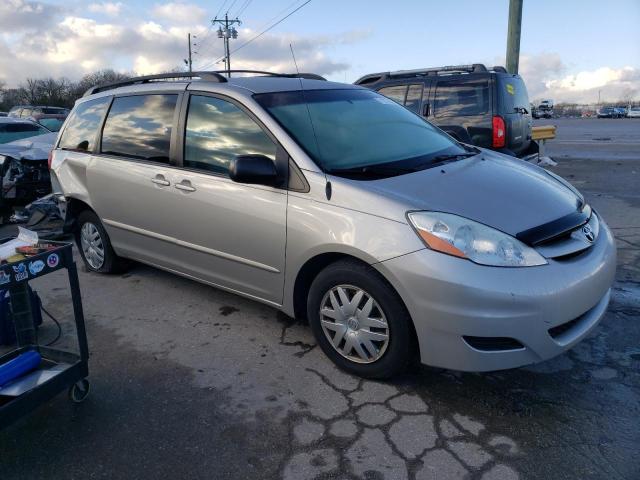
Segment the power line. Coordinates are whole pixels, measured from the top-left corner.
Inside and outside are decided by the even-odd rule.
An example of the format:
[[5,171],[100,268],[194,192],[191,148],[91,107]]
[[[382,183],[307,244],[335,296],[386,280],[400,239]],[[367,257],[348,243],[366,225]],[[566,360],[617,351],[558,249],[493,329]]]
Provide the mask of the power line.
[[233,7],[237,1],[238,0],[233,0],[232,2],[227,9],[226,13],[228,14],[229,12]]
[[216,13],[214,17],[215,18],[217,18],[223,10],[225,5],[226,4],[228,0],[224,0],[219,9]]
[[[248,45],[259,38],[266,33],[274,28],[295,13],[312,1],[313,0],[307,0],[302,4],[282,18],[275,23],[270,26],[259,33],[246,42],[242,44],[237,48],[230,52],[229,51],[229,55],[236,52],[241,49]],[[201,68],[206,68],[217,63],[225,57],[224,55],[223,57],[219,58],[203,67]]]
[[246,0],[240,7],[239,9],[234,16],[237,17],[239,17],[247,8],[252,1],[253,0]]

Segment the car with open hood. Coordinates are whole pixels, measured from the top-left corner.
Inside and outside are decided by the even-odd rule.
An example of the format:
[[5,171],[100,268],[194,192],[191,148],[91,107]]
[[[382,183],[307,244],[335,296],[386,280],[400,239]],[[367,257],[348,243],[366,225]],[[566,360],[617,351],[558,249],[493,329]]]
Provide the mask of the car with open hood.
[[253,72],[253,76],[228,78],[218,72],[197,72],[136,78],[90,90],[79,100],[63,128],[51,158],[52,183],[68,230],[75,233],[79,250],[89,271],[107,273],[119,271],[132,259],[262,302],[299,319],[306,318],[323,352],[342,369],[366,377],[385,378],[400,372],[416,355],[426,365],[468,371],[500,370],[542,361],[566,351],[593,331],[607,309],[617,256],[613,237],[603,218],[572,185],[551,172],[503,154],[461,143],[395,101],[363,87],[329,82],[314,75]]

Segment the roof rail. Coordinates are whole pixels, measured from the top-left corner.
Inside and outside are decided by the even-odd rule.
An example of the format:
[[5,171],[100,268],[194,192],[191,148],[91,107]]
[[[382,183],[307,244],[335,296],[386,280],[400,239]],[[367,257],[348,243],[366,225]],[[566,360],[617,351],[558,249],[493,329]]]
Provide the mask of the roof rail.
[[237,70],[186,72],[169,73],[135,77],[117,82],[95,86],[87,90],[83,96],[87,96],[104,91],[119,87],[137,84],[148,83],[159,80],[171,79],[190,78],[196,77],[206,81],[212,81],[220,83],[224,83],[229,80],[222,75],[226,73],[248,73],[278,77],[299,78],[327,81],[324,77],[311,73],[278,73],[254,70],[245,70],[239,69]]
[[[250,73],[264,75],[279,77],[296,78],[312,79],[317,80],[321,80],[326,81],[326,78],[316,74],[312,73],[307,73],[303,72],[299,73],[280,73],[264,71],[254,70],[249,70],[241,69],[239,70],[230,70],[230,73]],[[229,71],[225,70],[223,71],[219,71],[216,73],[226,73]]]
[[357,80],[354,84],[364,84],[373,83],[381,79],[396,78],[406,78],[430,75],[447,74],[459,72],[475,73],[476,72],[487,72],[489,71],[484,64],[478,64],[456,65],[408,70],[402,70],[391,72],[383,72],[374,74],[366,75]]
[[149,83],[158,80],[170,79],[189,78],[197,77],[207,81],[213,81],[221,83],[227,82],[227,79],[218,72],[208,72],[184,72],[157,74],[153,75],[134,77],[117,82],[95,86],[88,89],[83,96],[87,96],[104,91],[123,86],[138,84]]
[[497,72],[504,73],[508,73],[508,72],[505,67],[501,66],[493,66],[491,69],[492,71]]

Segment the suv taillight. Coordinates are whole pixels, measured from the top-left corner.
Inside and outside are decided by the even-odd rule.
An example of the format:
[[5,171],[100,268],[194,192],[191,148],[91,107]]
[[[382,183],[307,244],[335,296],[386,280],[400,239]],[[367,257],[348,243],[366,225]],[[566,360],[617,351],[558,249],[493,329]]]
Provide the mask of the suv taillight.
[[48,155],[48,168],[50,171],[51,167],[53,158],[53,150],[51,150]]
[[501,148],[505,147],[506,141],[506,134],[505,123],[503,118],[499,116],[494,116],[492,120],[492,148]]

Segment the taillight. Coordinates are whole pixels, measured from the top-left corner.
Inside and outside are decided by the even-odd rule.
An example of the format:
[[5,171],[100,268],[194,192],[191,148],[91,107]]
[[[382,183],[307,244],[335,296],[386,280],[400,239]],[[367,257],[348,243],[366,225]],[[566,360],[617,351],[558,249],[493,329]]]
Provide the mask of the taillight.
[[51,167],[53,158],[53,150],[51,150],[48,155],[48,168],[50,171]]
[[505,123],[503,118],[499,116],[494,116],[492,120],[492,148],[501,148],[505,147],[506,141],[506,134]]

